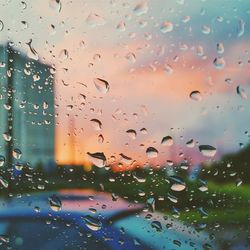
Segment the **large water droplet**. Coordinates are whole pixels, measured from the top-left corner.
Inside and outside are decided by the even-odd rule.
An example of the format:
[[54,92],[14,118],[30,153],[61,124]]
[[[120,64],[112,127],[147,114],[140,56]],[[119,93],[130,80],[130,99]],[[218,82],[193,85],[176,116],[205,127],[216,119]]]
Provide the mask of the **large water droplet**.
[[93,231],[97,231],[101,229],[102,228],[102,224],[100,220],[89,215],[86,216],[81,218],[84,220],[85,224],[89,229]]
[[106,155],[105,157],[104,153],[100,152],[93,153],[87,152],[89,158],[92,163],[93,164],[98,167],[101,168],[105,167],[106,163]]
[[192,91],[189,96],[191,99],[197,101],[201,101],[202,100],[202,96],[200,92],[198,91]]
[[33,59],[34,60],[38,60],[39,58],[37,51],[33,48],[32,43],[32,39],[29,39],[31,40],[27,43],[26,44],[28,45],[29,49],[27,54],[29,58]]
[[90,121],[92,125],[92,126],[95,130],[100,131],[102,129],[102,125],[101,121],[100,121],[97,119],[91,119]]
[[121,23],[120,21],[116,27],[117,30],[121,32],[125,31],[126,30],[126,26],[124,22],[122,20]]
[[94,78],[94,83],[96,88],[100,93],[105,94],[108,92],[110,87],[108,82],[103,79],[99,78]]
[[161,142],[162,145],[167,146],[172,146],[174,142],[172,137],[170,136],[167,136],[163,137],[163,138]]
[[150,158],[154,158],[158,156],[158,150],[153,147],[148,147],[146,151],[147,157]]
[[90,13],[86,20],[86,23],[91,26],[93,27],[97,26],[101,26],[105,24],[106,22],[104,18],[99,15],[95,13]]
[[236,91],[237,93],[242,99],[247,100],[248,98],[247,93],[246,95],[245,89],[240,86],[237,86]]
[[211,28],[209,26],[205,25],[203,25],[202,28],[202,33],[205,34],[210,34],[211,30]]
[[172,31],[174,27],[172,23],[170,22],[166,22],[162,23],[160,27],[160,31],[163,33],[171,32]]
[[134,63],[136,62],[136,57],[134,53],[130,52],[126,55],[126,58],[129,62]]
[[52,195],[52,196],[48,198],[49,203],[52,210],[55,211],[60,211],[62,207],[62,205],[61,201],[56,195]]
[[136,6],[133,11],[134,11],[135,15],[139,16],[147,13],[149,8],[148,7],[148,3],[147,1],[143,1],[138,4]]
[[193,148],[195,145],[195,141],[192,139],[190,139],[190,140],[186,142],[186,146],[190,148]]
[[49,3],[49,7],[53,10],[58,11],[56,12],[60,12],[62,8],[62,4],[60,0],[50,0]]
[[210,157],[214,157],[216,153],[216,148],[212,146],[208,145],[201,145],[200,144],[199,149],[203,156]]
[[131,129],[130,129],[126,131],[127,135],[132,139],[134,139],[132,140],[136,139],[137,134],[135,130]]

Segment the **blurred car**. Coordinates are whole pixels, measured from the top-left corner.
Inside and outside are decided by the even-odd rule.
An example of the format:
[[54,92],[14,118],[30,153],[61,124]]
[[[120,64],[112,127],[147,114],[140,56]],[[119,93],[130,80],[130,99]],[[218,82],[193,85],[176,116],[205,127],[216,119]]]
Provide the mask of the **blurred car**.
[[41,193],[16,197],[10,200],[1,202],[0,213],[0,249],[42,250],[73,249],[137,249],[141,250],[154,249],[216,249],[216,247],[211,241],[206,233],[202,232],[198,232],[193,228],[185,225],[172,218],[169,218],[160,213],[150,212],[141,204],[130,203],[121,198],[103,192],[99,193],[92,190],[64,190],[52,193]]

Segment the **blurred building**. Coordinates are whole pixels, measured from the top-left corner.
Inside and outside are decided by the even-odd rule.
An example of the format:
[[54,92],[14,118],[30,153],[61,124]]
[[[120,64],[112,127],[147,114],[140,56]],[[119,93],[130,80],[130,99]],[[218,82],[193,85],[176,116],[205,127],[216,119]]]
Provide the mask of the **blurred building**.
[[[29,162],[32,167],[39,165],[49,169],[54,163],[54,132],[55,128],[54,115],[54,81],[52,72],[52,68],[48,65],[43,64],[37,60],[30,59],[17,50],[14,50],[9,44],[5,46],[0,46],[0,135],[0,155],[4,155],[8,164],[18,161],[25,162]],[[20,156],[13,157],[13,150],[18,149],[22,154],[20,159],[15,159]],[[9,135],[12,139],[8,143]]]

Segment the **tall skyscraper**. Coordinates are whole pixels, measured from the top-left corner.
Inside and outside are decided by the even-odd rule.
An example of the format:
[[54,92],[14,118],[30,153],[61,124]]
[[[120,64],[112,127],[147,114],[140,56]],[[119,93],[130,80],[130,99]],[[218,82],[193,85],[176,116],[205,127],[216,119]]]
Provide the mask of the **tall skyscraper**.
[[[0,154],[6,158],[6,164],[11,164],[12,161],[29,162],[34,167],[38,164],[42,164],[45,168],[49,168],[50,164],[54,164],[54,132],[55,128],[54,115],[54,79],[52,69],[49,65],[45,65],[40,62],[27,57],[19,51],[15,50],[9,45],[0,47],[0,131],[1,135],[0,140]],[[22,154],[21,159],[14,159],[18,157],[18,149]],[[15,149],[17,153],[12,156]]]

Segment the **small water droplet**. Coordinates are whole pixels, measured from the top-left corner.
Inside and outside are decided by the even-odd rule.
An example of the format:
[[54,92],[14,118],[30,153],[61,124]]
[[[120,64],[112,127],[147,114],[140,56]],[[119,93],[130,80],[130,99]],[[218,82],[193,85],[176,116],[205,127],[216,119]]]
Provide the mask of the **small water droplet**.
[[161,144],[165,146],[172,146],[174,142],[172,137],[170,136],[166,136],[162,138]]
[[126,30],[126,26],[124,22],[122,21],[120,21],[116,27],[117,30],[121,32],[125,31]]
[[4,28],[4,24],[0,19],[0,33]]
[[99,134],[98,137],[98,143],[102,144],[104,142],[104,138],[102,134]]
[[240,86],[237,86],[236,91],[237,93],[242,99],[247,100],[248,98],[247,94],[246,93],[245,89]]
[[183,179],[177,176],[170,176],[169,178],[172,183],[171,188],[171,190],[179,192],[185,190],[186,186],[186,183],[182,180]]
[[22,154],[21,150],[16,148],[16,149],[13,150],[12,154],[15,159],[20,159]]
[[146,1],[141,1],[143,2],[138,3],[134,9],[135,10],[133,10],[136,16],[139,16],[147,13],[149,8],[148,7],[148,2]]
[[218,57],[214,59],[213,64],[215,67],[215,68],[220,70],[224,68],[226,63],[223,57]]
[[88,25],[93,27],[100,26],[104,25],[106,22],[104,18],[99,15],[95,13],[90,13],[86,20],[86,22]]
[[190,139],[190,140],[186,142],[186,146],[190,148],[193,148],[195,145],[195,143],[193,139]]
[[210,34],[211,30],[211,28],[209,26],[205,25],[203,25],[202,28],[202,33],[205,34]]
[[62,49],[59,54],[59,58],[60,60],[64,60],[68,59],[69,55],[68,51],[66,50],[68,49]]
[[0,167],[2,167],[4,165],[5,161],[5,157],[2,155],[0,155]]
[[99,78],[94,78],[94,83],[96,88],[100,93],[105,94],[108,92],[110,87],[108,82],[106,80]]
[[218,55],[219,54],[223,54],[224,52],[224,47],[223,43],[217,43],[217,47],[216,47]]
[[200,144],[199,149],[203,156],[210,157],[214,157],[216,153],[216,148],[212,146],[208,145],[201,145]]
[[146,151],[147,157],[150,158],[154,158],[158,156],[158,150],[153,147],[148,147]]
[[172,23],[173,22],[166,22],[162,23],[160,27],[160,31],[163,33],[167,33],[172,31],[174,27]]
[[134,53],[130,52],[126,55],[126,58],[129,62],[133,64],[134,63],[136,62],[136,57]]
[[56,211],[60,211],[62,207],[62,205],[61,201],[56,195],[52,195],[52,196],[48,198],[49,203],[52,210],[58,212]]
[[137,135],[136,131],[132,129],[130,129],[126,131],[127,135],[132,139],[135,140]]
[[29,49],[27,54],[29,58],[33,59],[34,60],[38,60],[39,58],[37,51],[33,48],[32,43],[32,39],[29,39],[31,40],[27,43],[26,44],[28,45]]
[[105,167],[106,163],[106,155],[105,157],[104,153],[100,152],[93,153],[87,152],[87,154],[89,158],[93,165],[97,166],[97,167],[101,168]]
[[151,227],[155,229],[157,232],[161,232],[162,230],[162,226],[160,222],[158,221],[152,221],[151,223]]
[[85,224],[89,229],[93,231],[97,231],[101,229],[102,228],[102,224],[100,220],[89,215],[86,216],[81,218],[84,220]]
[[192,91],[189,96],[190,98],[191,99],[195,101],[201,101],[202,100],[202,96],[200,92],[198,91]]
[[238,29],[238,37],[240,37],[244,35],[245,29],[245,22],[241,19],[239,20]]
[[102,125],[101,121],[100,121],[97,119],[91,119],[90,121],[92,125],[92,126],[96,131],[100,131],[102,129]]
[[49,5],[51,9],[57,11],[55,12],[60,12],[62,8],[62,5],[60,0],[50,0]]
[[167,64],[165,64],[164,67],[164,71],[169,75],[171,75],[173,73],[173,69],[171,65]]
[[121,156],[121,160],[120,161],[124,163],[129,165],[133,163],[133,159],[132,158],[127,156],[122,153],[119,155]]
[[3,132],[3,137],[5,141],[11,141],[12,138],[11,135],[9,135],[6,131],[4,134]]
[[9,185],[7,180],[5,180],[1,175],[0,177],[0,181],[1,185],[5,188],[8,188],[8,184]]

